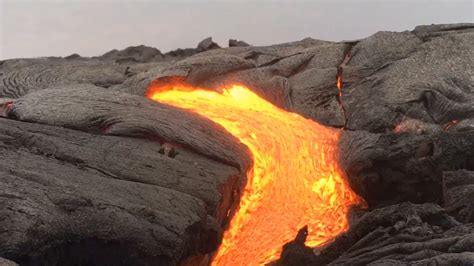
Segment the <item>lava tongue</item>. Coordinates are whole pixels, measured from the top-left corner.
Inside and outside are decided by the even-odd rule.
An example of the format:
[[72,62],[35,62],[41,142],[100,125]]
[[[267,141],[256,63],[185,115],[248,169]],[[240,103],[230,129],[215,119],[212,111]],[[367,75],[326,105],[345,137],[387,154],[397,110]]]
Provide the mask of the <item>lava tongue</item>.
[[247,174],[247,182],[241,196],[240,205],[224,235],[222,243],[213,261],[213,265],[258,265],[277,259],[284,244],[293,240],[299,229],[306,225],[308,230],[305,242],[310,246],[318,246],[330,240],[348,228],[347,212],[352,204],[360,204],[361,200],[350,188],[337,162],[337,145],[340,135],[340,131],[322,126],[315,122],[279,108],[264,100],[244,86],[234,85],[222,89],[222,93],[193,87],[182,83],[150,86],[146,96],[156,101],[186,109],[206,117],[221,125],[250,149],[253,156],[253,167]]

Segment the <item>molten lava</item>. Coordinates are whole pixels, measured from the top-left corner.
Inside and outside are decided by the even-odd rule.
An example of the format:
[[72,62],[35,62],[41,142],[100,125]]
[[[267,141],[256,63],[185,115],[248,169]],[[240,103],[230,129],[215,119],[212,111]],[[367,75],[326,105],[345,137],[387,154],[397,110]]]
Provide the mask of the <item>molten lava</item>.
[[186,109],[206,117],[222,126],[249,148],[253,156],[253,167],[247,174],[247,182],[241,196],[240,204],[224,235],[222,243],[213,261],[213,265],[258,265],[277,259],[283,245],[294,239],[299,229],[306,225],[309,229],[306,245],[316,246],[326,243],[348,228],[347,214],[351,205],[363,203],[360,199],[350,188],[337,162],[337,144],[341,131],[332,128],[328,128],[294,113],[278,108],[260,97],[244,86],[236,85],[227,86],[219,92],[193,87],[182,82],[164,85],[152,85],[147,92],[148,97],[159,102]]
[[341,97],[342,95],[342,90],[343,86],[342,79],[342,71],[340,74],[339,72],[336,78],[336,85],[338,89],[338,96]]

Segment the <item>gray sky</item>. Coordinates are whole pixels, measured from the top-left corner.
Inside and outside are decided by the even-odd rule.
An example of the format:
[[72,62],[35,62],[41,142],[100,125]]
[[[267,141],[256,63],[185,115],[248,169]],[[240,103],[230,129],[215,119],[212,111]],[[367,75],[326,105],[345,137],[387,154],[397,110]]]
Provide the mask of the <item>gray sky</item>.
[[384,0],[358,1],[354,0],[308,1],[248,1],[228,0],[214,1],[204,0],[184,1],[94,0],[83,1],[75,0],[0,0],[0,59],[24,57],[53,56],[64,56],[74,53],[78,53],[84,56],[100,55],[114,48],[122,49],[128,46],[144,44],[155,47],[164,52],[178,48],[195,47],[199,41],[206,37],[210,36],[222,46],[226,46],[229,38],[241,39],[255,45],[262,45],[299,40],[308,37],[335,41],[362,38],[381,30],[401,31],[411,29],[420,24],[467,22],[474,22],[474,0],[450,0],[439,1],[402,0],[394,1]]

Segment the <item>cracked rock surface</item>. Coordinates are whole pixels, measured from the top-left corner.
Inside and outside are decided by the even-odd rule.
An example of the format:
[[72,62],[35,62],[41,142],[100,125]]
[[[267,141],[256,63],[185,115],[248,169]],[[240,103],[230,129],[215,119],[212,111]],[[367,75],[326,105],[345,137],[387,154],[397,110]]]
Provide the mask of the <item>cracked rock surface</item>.
[[474,224],[461,224],[446,213],[440,206],[429,203],[420,204],[402,203],[372,210],[355,219],[348,232],[340,236],[316,255],[313,250],[296,241],[287,244],[280,260],[279,265],[427,265],[471,265],[474,261]]
[[[345,129],[340,140],[340,162],[348,177],[351,188],[366,200],[369,208],[352,212],[350,229],[327,245],[316,250],[305,246],[300,236],[285,246],[280,260],[275,264],[286,265],[474,265],[474,44],[474,24],[450,24],[423,26],[404,32],[379,32],[364,39],[337,43],[308,38],[300,41],[268,46],[252,46],[242,41],[231,40],[228,48],[222,48],[209,37],[195,47],[162,53],[156,48],[141,46],[111,51],[101,56],[90,58],[73,55],[63,58],[15,59],[0,61],[0,264],[45,265],[170,265],[206,263],[206,255],[216,250],[230,209],[235,207],[251,161],[250,151],[221,127],[202,117],[150,101],[143,96],[150,82],[163,82],[178,77],[192,84],[213,88],[231,82],[243,83],[274,104],[328,126]],[[336,85],[336,76],[342,77],[341,91]]]

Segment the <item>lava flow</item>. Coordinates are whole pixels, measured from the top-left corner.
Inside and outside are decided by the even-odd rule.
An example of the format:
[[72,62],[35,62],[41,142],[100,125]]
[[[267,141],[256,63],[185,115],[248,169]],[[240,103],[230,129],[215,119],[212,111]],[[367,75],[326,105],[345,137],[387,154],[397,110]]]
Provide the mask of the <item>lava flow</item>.
[[338,89],[338,96],[341,97],[342,95],[342,90],[343,86],[342,79],[342,68],[340,68],[340,71],[339,69],[336,77],[336,86]]
[[148,97],[159,102],[186,109],[206,117],[222,126],[249,148],[253,156],[253,167],[247,174],[247,182],[241,196],[240,204],[224,235],[222,243],[213,261],[213,265],[259,265],[277,259],[284,244],[294,239],[299,229],[307,224],[309,231],[306,244],[313,247],[326,243],[348,228],[347,214],[351,205],[362,203],[361,199],[351,190],[337,162],[337,144],[341,131],[332,128],[328,128],[294,113],[289,112],[275,106],[260,97],[244,86],[238,85],[227,86],[218,92],[195,87],[182,83],[173,83],[168,85],[151,86],[147,93]]

